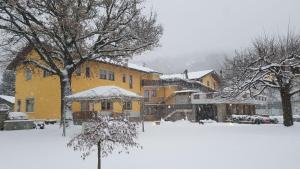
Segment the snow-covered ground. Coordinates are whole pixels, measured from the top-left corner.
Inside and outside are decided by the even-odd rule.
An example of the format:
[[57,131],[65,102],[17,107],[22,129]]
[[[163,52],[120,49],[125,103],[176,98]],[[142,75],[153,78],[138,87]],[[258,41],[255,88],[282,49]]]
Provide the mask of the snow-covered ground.
[[[146,132],[140,134],[139,143],[143,146],[142,150],[132,150],[130,154],[114,154],[102,160],[103,164],[103,169],[197,169],[199,168],[206,169],[293,169],[300,168],[300,124],[296,122],[293,127],[285,128],[281,124],[273,125],[249,125],[231,124],[213,123],[202,125],[182,121],[174,123],[170,122],[165,122],[160,125],[146,124]],[[22,168],[31,169],[85,169],[96,168],[97,163],[95,153],[90,156],[85,160],[81,160],[79,152],[75,152],[66,146],[68,139],[61,136],[61,129],[57,125],[49,126],[44,130],[10,131],[0,131],[0,169],[18,169]],[[78,131],[78,126],[68,130],[70,136],[71,130]]]

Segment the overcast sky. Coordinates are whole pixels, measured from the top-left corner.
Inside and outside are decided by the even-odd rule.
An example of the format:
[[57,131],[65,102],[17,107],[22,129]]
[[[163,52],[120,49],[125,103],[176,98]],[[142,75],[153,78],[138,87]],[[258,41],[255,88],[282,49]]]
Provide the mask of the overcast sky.
[[156,49],[141,56],[134,57],[135,62],[144,63],[149,66],[164,72],[180,72],[187,68],[191,70],[200,70],[212,68],[217,69],[221,63],[224,55],[230,55],[236,49],[240,49],[249,46],[254,38],[264,34],[283,34],[287,32],[289,23],[292,30],[296,32],[300,32],[300,0],[147,0],[147,6],[157,12],[159,22],[164,26],[164,34],[161,40],[162,47]]

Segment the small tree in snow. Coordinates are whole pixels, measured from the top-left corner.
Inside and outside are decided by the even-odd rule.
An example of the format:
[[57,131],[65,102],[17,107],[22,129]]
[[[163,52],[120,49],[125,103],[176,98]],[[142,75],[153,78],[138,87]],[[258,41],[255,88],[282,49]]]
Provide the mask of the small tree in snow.
[[227,77],[227,85],[233,89],[233,91],[239,91],[236,93],[240,93],[246,90],[250,91],[253,96],[261,94],[265,89],[272,88],[277,90],[280,92],[283,111],[284,125],[287,126],[292,126],[293,122],[291,100],[292,96],[300,92],[300,36],[289,33],[287,36],[281,37],[265,37],[257,40],[253,43],[253,47],[241,52],[237,52],[235,57],[231,61],[227,61],[224,72],[228,72],[223,76]]
[[129,148],[136,147],[140,147],[138,143],[135,141],[137,138],[137,131],[135,123],[130,122],[123,118],[112,118],[107,116],[99,115],[98,116],[85,125],[84,126],[83,131],[72,139],[70,141],[68,144],[69,147],[73,147],[75,151],[76,150],[82,151],[82,158],[84,159],[92,153],[90,152],[97,151],[98,155],[98,169],[102,168],[101,167],[101,157],[105,157],[112,153],[117,147],[120,154],[123,151],[129,153]]
[[[5,0],[0,2],[0,33],[5,33],[1,46],[11,49],[15,46],[23,46],[16,44],[25,43],[30,44],[41,57],[37,59],[24,59],[23,63],[32,65],[56,75],[60,78],[61,94],[61,120],[64,121],[65,117],[72,118],[70,111],[70,107],[64,98],[72,93],[71,88],[71,78],[74,71],[83,63],[90,60],[95,60],[99,58],[110,58],[119,61],[123,59],[140,53],[158,46],[160,38],[162,34],[162,27],[157,23],[155,14],[149,13],[149,15],[144,13],[144,0],[42,0]],[[65,126],[64,131],[63,135],[65,135]]]

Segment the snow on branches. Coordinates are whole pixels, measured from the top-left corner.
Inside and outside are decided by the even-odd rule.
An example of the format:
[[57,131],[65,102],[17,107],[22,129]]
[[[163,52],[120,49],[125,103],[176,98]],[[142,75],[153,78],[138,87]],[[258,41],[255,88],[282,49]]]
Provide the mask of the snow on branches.
[[138,134],[137,129],[135,123],[130,122],[122,117],[114,118],[107,116],[99,115],[95,118],[93,118],[90,122],[83,124],[83,131],[79,134],[69,141],[68,146],[73,147],[75,151],[77,150],[82,152],[82,158],[85,159],[92,152],[97,150],[98,143],[100,143],[101,151],[101,157],[105,157],[112,153],[117,148],[119,153],[124,152],[129,153],[129,148],[140,148],[140,145],[136,141]]
[[253,46],[243,51],[237,52],[234,58],[226,60],[224,71],[224,77],[228,87],[233,88],[234,93],[235,96],[246,91],[250,91],[250,93],[253,97],[262,93],[265,89],[272,88],[280,91],[285,122],[284,123],[287,127],[293,124],[292,118],[291,97],[295,94],[300,92],[300,36],[289,32],[287,36],[266,37],[255,40]]
[[263,89],[268,88],[274,88],[279,89],[284,88],[288,88],[290,96],[297,93],[299,88],[300,70],[300,36],[290,34],[285,37],[267,37],[256,40],[253,44],[253,47],[247,49],[243,51],[237,52],[234,58],[226,60],[224,71],[225,79],[227,80],[228,86],[235,86],[237,90],[241,91],[250,90],[260,93]]
[[[144,9],[144,0],[46,0],[9,0],[0,2],[0,33],[5,33],[5,38],[1,40],[0,47],[12,49],[11,46],[25,46],[25,44],[35,50],[40,57],[34,58],[23,58],[23,65],[32,65],[44,70],[49,71],[60,78],[61,92],[61,122],[66,117],[71,117],[69,109],[65,102],[64,97],[71,94],[71,77],[73,73],[79,66],[88,61],[103,58],[108,58],[120,61],[154,48],[159,46],[159,41],[163,31],[162,26],[157,23],[156,15],[151,13],[147,15]],[[63,135],[65,135],[65,126],[64,131]],[[10,56],[15,58],[15,55]]]

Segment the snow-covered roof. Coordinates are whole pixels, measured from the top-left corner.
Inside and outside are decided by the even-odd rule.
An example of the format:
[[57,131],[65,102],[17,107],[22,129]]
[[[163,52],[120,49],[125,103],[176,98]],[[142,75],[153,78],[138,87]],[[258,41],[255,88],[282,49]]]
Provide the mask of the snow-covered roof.
[[[218,92],[213,92],[215,93],[194,93],[194,95],[203,95],[212,94],[211,96],[214,98],[209,98],[205,97],[205,98],[194,99],[194,97],[192,97],[192,104],[241,104],[256,105],[260,105],[263,103],[259,101],[258,101],[253,98],[244,98],[240,97],[234,98],[224,98],[219,95],[218,94]],[[213,95],[216,94],[218,95],[214,95],[216,96]]]
[[[215,70],[210,69],[212,70],[207,70],[192,72],[188,72],[188,79],[197,79],[201,78],[210,73],[214,71]],[[181,74],[169,74],[161,75],[160,78],[163,79],[186,79],[185,74],[183,73],[179,73]]]
[[0,98],[14,104],[15,102],[15,97],[11,96],[4,95],[0,95]]
[[69,96],[67,96],[67,99],[75,101],[78,100],[96,100],[115,99],[141,99],[142,97],[135,93],[115,86],[102,86],[98,87],[80,92]]
[[159,73],[159,72],[150,68],[145,66],[139,65],[132,63],[130,63],[126,61],[110,59],[111,58],[99,58],[95,60],[102,62],[116,65],[120,66],[125,67],[136,70],[148,73]]

